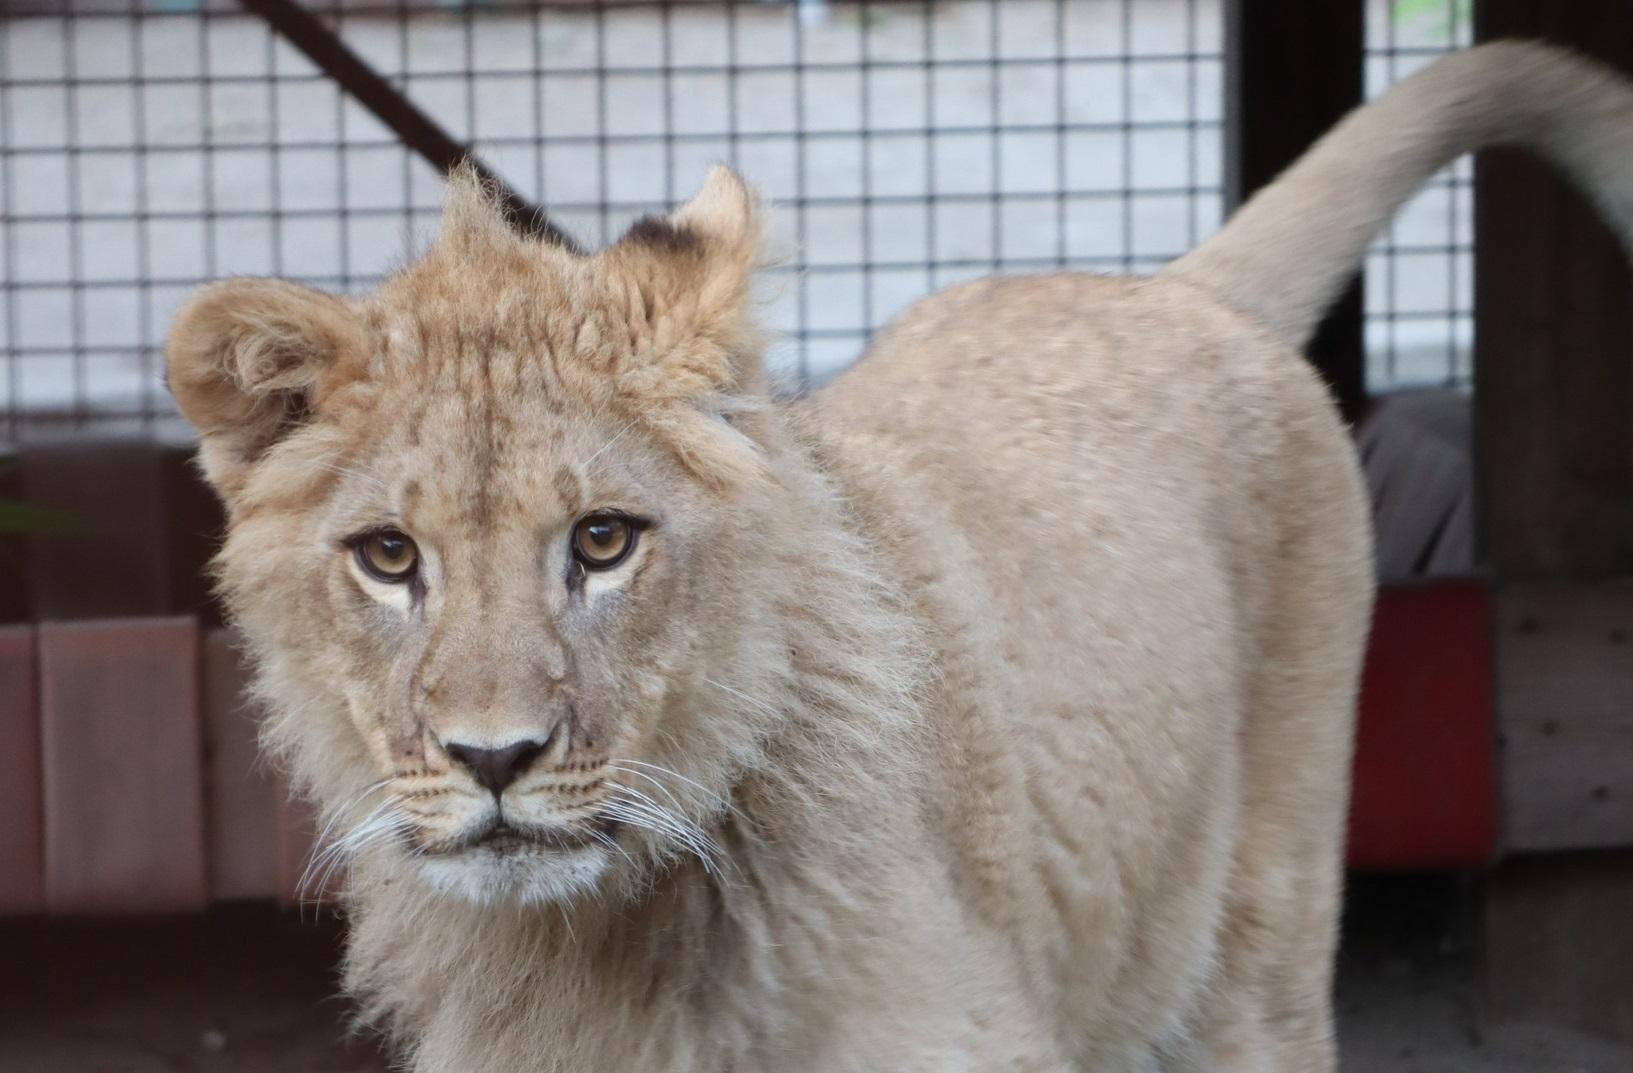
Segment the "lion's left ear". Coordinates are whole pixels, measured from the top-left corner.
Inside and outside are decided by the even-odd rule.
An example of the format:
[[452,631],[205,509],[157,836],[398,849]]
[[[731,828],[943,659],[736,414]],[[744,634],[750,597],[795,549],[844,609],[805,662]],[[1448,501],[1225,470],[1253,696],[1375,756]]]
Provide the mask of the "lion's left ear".
[[640,284],[639,290],[647,307],[641,312],[651,325],[652,361],[630,368],[627,388],[649,398],[695,398],[714,393],[738,393],[758,386],[765,339],[754,318],[752,283],[763,257],[763,227],[758,196],[740,176],[725,166],[714,167],[695,196],[669,215],[641,218],[607,253],[623,261]]

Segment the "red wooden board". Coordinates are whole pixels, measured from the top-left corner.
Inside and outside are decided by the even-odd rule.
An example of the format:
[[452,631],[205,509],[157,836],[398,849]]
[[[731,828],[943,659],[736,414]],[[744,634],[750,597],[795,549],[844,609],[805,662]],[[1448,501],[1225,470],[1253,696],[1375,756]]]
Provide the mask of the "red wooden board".
[[[96,913],[191,910],[204,906],[212,886],[217,897],[279,896],[290,901],[312,840],[310,813],[249,766],[250,728],[234,701],[239,676],[224,637],[214,637],[201,667],[199,634],[191,619],[144,619],[45,625],[0,629],[0,806],[9,821],[0,827],[0,912]],[[1447,582],[1381,592],[1362,684],[1348,855],[1351,866],[1368,869],[1472,867],[1487,864],[1495,854],[1497,797],[1492,709],[1491,598],[1479,582]],[[199,692],[206,683],[214,759],[207,765]],[[206,871],[206,831],[219,859]],[[205,820],[205,773],[210,773],[211,817]]]
[[1492,689],[1492,598],[1484,582],[1452,581],[1383,589],[1379,596],[1362,682],[1347,856],[1351,867],[1366,869],[1414,869],[1480,867],[1494,860],[1497,834],[1497,784]]

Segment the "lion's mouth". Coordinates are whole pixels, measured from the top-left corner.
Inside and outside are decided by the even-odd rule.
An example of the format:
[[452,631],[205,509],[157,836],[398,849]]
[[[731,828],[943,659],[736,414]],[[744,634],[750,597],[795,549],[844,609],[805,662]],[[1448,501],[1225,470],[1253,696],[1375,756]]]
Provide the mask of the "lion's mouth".
[[585,828],[555,829],[521,828],[498,818],[482,830],[463,840],[458,848],[465,850],[482,850],[501,856],[508,856],[530,851],[567,852],[582,849],[596,842],[614,836],[618,823],[613,820],[602,821],[594,830]]

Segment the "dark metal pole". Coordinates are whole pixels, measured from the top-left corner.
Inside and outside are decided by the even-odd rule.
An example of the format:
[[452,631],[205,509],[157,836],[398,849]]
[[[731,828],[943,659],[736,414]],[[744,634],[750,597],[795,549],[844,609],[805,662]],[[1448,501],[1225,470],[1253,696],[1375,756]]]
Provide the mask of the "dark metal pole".
[[575,250],[578,244],[550,221],[543,211],[523,198],[474,155],[469,147],[457,141],[363,61],[321,21],[292,0],[239,0],[242,7],[263,19],[396,134],[400,141],[445,174],[467,159],[482,178],[497,190],[512,225],[522,232],[537,235]]
[[[1225,146],[1227,211],[1232,211],[1274,178],[1364,98],[1364,4],[1358,0],[1227,0],[1225,11]],[[1307,348],[1308,357],[1324,375],[1347,420],[1359,417],[1366,400],[1361,286],[1358,280],[1330,313]]]

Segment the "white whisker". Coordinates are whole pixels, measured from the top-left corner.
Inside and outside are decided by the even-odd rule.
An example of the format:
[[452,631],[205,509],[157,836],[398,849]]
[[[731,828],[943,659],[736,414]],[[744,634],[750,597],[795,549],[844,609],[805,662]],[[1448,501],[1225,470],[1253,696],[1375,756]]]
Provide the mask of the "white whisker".
[[589,468],[599,456],[616,444],[636,423],[636,419],[631,419],[623,428],[593,453],[583,464],[586,474],[591,472]]
[[639,816],[647,822],[636,825],[673,838],[699,859],[711,874],[716,874],[717,859],[724,858],[724,851],[710,836],[695,824],[660,805],[649,796],[622,784],[609,782],[609,789],[621,795],[607,800],[605,807],[608,814],[626,820]]
[[635,769],[623,767],[615,762],[608,762],[608,767],[619,772],[641,778],[650,783],[660,792],[678,809],[684,810],[685,804],[661,783],[650,775]]
[[615,802],[607,802],[603,807],[603,814],[635,829],[644,830],[659,834],[666,833],[663,829],[659,828],[649,819],[634,812]]
[[558,902],[557,906],[561,914],[562,920],[569,936],[570,941],[573,945],[577,946],[576,934],[572,926],[566,906]]
[[[608,766],[616,770],[623,770],[631,774],[641,774],[620,766],[631,765],[665,775],[685,785],[693,788],[706,797],[711,802],[748,823],[748,818],[732,803],[728,797],[710,790],[699,783],[667,767],[630,758],[614,758],[608,762]],[[650,781],[654,781],[650,776],[642,775]]]
[[314,852],[303,870],[296,887],[302,910],[309,901],[316,905],[322,901],[336,872],[355,859],[365,850],[411,827],[414,821],[399,809],[402,799],[396,795],[388,795],[342,833],[331,840],[330,834],[347,814],[353,812],[366,796],[387,784],[388,778],[367,787],[343,807],[335,810],[314,843]]
[[389,491],[388,487],[385,482],[369,474],[346,467],[320,460],[314,464],[320,468],[338,475],[354,478],[368,483],[374,486],[382,492]]
[[386,786],[392,779],[384,778],[366,787],[344,805],[333,811],[322,829],[314,838],[314,847],[322,846],[341,818],[357,806],[371,793]]
[[592,839],[621,855],[632,867],[636,866],[635,860],[615,839],[603,832],[592,829],[588,832]]
[[692,833],[690,826],[661,807],[656,805],[647,797],[620,785],[618,790],[633,794],[634,798],[626,798],[615,802],[632,810],[646,814],[664,829],[679,838],[688,838]]
[[780,717],[782,713],[772,706],[713,679],[704,676],[704,682],[745,702],[774,717]]

